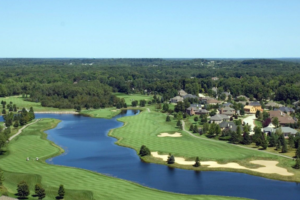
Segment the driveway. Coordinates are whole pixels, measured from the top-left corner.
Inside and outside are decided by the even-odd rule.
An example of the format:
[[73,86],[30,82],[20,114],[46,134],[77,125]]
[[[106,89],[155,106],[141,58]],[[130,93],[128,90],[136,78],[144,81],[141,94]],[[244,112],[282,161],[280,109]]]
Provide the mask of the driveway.
[[250,135],[252,135],[255,133],[253,132],[255,125],[254,121],[256,118],[254,114],[252,115],[251,115],[243,119],[243,123],[244,121],[246,125],[247,123],[251,128]]

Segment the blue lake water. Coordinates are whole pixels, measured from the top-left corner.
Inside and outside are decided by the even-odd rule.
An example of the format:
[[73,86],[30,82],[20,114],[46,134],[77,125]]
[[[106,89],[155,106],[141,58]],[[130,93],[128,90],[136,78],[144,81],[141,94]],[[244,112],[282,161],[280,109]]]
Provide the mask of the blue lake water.
[[117,139],[107,136],[110,129],[120,127],[124,124],[117,121],[117,118],[136,115],[136,111],[127,110],[127,113],[122,114],[112,119],[107,119],[91,118],[82,116],[66,114],[36,114],[36,118],[55,118],[63,121],[55,128],[47,131],[48,139],[53,141],[62,147],[67,151],[64,154],[48,160],[47,163],[76,167],[86,169],[119,178],[135,182],[145,186],[171,192],[190,194],[203,194],[242,197],[261,200],[284,200],[300,200],[300,184],[273,180],[241,173],[223,172],[198,172],[173,168],[167,166],[142,162],[133,149],[122,147],[114,144]]

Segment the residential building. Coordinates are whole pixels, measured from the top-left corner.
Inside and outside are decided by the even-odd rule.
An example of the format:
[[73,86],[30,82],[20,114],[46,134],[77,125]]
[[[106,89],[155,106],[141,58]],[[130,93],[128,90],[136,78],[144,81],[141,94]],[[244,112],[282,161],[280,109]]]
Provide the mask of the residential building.
[[282,134],[286,137],[289,137],[291,135],[295,136],[298,131],[292,128],[288,127],[282,127],[275,129],[276,128],[265,127],[267,128],[263,128],[263,132],[269,135],[272,133],[274,133],[277,131],[275,130],[281,129]]
[[213,123],[220,124],[221,122],[230,120],[230,117],[226,115],[219,114],[215,114],[217,115],[211,117],[210,119],[210,123]]
[[[233,122],[230,122],[225,121],[221,122],[220,124],[218,124],[220,127],[222,131],[231,131],[236,132],[238,126]],[[239,126],[241,131],[243,131],[243,128],[240,124]]]
[[265,106],[270,107],[283,107],[283,105],[275,102],[274,101],[270,101],[266,104],[265,105]]
[[184,94],[183,99],[190,98],[194,98],[198,99],[200,97],[195,96],[197,95],[188,94],[186,95],[185,96]]
[[188,94],[183,90],[182,89],[178,91],[178,95],[182,97]]
[[217,91],[217,87],[213,87],[212,90],[212,92],[213,90],[216,94],[218,90]]
[[187,108],[186,112],[188,113],[186,114],[193,115],[205,115],[209,114],[209,111],[205,110],[207,109],[202,109],[201,106],[200,106],[197,104],[193,104],[188,108]]
[[177,96],[175,97],[170,99],[170,103],[174,103],[183,102],[183,97],[179,96]]
[[206,98],[202,98],[202,100],[205,104],[214,105],[222,103],[223,102],[219,101],[216,99],[209,97],[204,97]]
[[283,112],[288,114],[289,116],[290,114],[295,112],[295,110],[289,107],[281,107],[273,110],[276,110],[274,111],[279,110]]
[[234,105],[231,103],[224,103],[220,105],[219,108],[224,107],[230,107]]
[[249,101],[249,98],[244,95],[240,95],[235,98],[237,99],[244,99],[245,101]]
[[249,106],[253,106],[256,110],[257,111],[261,111],[262,113],[263,109],[262,110],[261,106],[260,102],[251,102],[250,101]]
[[269,114],[270,114],[270,118],[272,119],[276,117],[277,117],[280,125],[285,126],[290,125],[288,124],[293,124],[297,121],[292,117],[279,110],[273,110],[275,111],[270,111]]
[[212,80],[215,81],[219,80],[219,78],[217,77],[212,77]]
[[250,106],[248,105],[244,107],[244,109],[245,113],[250,114],[255,114],[256,112],[256,110],[254,106]]
[[221,107],[219,110],[220,114],[227,115],[227,116],[231,116],[235,115],[236,112],[234,111],[236,110],[230,107]]

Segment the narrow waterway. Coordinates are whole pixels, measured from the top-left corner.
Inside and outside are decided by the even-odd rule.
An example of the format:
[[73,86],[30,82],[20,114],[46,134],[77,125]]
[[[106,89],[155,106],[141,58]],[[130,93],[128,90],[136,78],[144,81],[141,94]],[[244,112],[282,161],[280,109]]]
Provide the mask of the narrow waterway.
[[124,124],[117,121],[117,118],[136,115],[138,111],[127,110],[127,112],[119,115],[112,119],[107,119],[91,118],[77,115],[65,114],[36,114],[36,118],[55,118],[63,121],[55,128],[47,131],[48,138],[65,149],[66,153],[51,159],[47,160],[47,163],[76,167],[94,171],[111,176],[139,183],[139,184],[161,190],[172,192],[190,194],[200,194],[230,196],[241,197],[263,200],[281,200],[285,199],[290,200],[299,200],[300,196],[300,187],[297,183],[278,181],[268,179],[240,173],[224,172],[198,172],[173,168],[162,165],[145,163],[141,161],[134,150],[113,144],[117,139],[107,136],[110,129],[120,127]]

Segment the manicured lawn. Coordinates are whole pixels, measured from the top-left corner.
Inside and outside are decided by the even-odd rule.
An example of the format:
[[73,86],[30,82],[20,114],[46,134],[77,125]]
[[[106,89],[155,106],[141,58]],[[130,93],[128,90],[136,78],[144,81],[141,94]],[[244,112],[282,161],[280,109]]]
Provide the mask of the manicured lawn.
[[120,98],[124,98],[124,99],[126,103],[126,104],[130,106],[132,101],[132,100],[136,100],[138,101],[142,100],[146,100],[147,102],[153,99],[153,95],[148,95],[134,94],[126,95],[128,94],[118,93],[114,93],[114,95]]
[[92,117],[99,118],[106,118],[108,119],[113,117],[119,114],[120,113],[120,109],[112,108],[107,108],[103,109],[89,110],[83,110],[79,113],[84,114]]
[[[58,122],[58,120],[52,119],[44,119],[26,128],[22,134],[12,141],[9,145],[9,151],[8,155],[0,156],[0,168],[5,171],[5,181],[4,185],[12,197],[16,192],[17,184],[22,180],[26,180],[30,186],[31,194],[33,194],[34,184],[41,183],[45,187],[47,195],[45,200],[55,199],[59,185],[63,184],[66,190],[65,200],[86,200],[97,199],[113,200],[117,199],[130,200],[138,200],[142,199],[151,200],[156,199],[160,200],[169,199],[187,200],[191,199],[198,200],[218,200],[241,199],[239,198],[212,196],[184,195],[160,191],[144,187],[140,185],[127,181],[106,176],[93,172],[75,168],[51,165],[42,162],[47,158],[60,153],[60,149],[53,145],[48,140],[42,139],[46,137],[42,130],[53,128]],[[34,157],[39,157],[41,161],[35,161]],[[30,161],[26,161],[26,157],[30,157]],[[37,199],[31,197],[29,199]]]
[[[287,168],[290,172],[295,173],[295,176],[285,177],[279,175],[273,174],[270,175],[257,173],[248,171],[243,171],[247,173],[266,177],[276,179],[291,181],[296,181],[300,182],[300,171],[292,168],[294,164],[293,160],[266,153],[264,151],[252,150],[241,148],[235,145],[230,144],[225,141],[218,141],[199,136],[199,138],[192,137],[176,127],[176,120],[172,119],[171,122],[165,122],[166,114],[155,112],[143,112],[138,115],[129,117],[122,118],[119,120],[124,122],[125,126],[114,130],[110,132],[111,136],[122,139],[117,142],[117,144],[133,148],[138,152],[142,145],[146,145],[152,152],[157,151],[162,154],[167,154],[171,153],[175,156],[183,157],[189,160],[194,160],[198,156],[203,161],[210,161],[215,160],[222,163],[235,162],[242,164],[242,165],[251,167],[248,161],[257,159],[270,160],[279,160],[279,166]],[[176,138],[167,137],[161,138],[156,136],[164,132],[172,133],[177,132],[182,133],[182,137]],[[146,161],[166,164],[159,159],[156,159],[150,156],[144,158]],[[191,166],[184,166],[175,164],[173,166],[188,169],[196,169]],[[216,170],[235,171],[241,171],[241,170],[218,169]],[[205,167],[200,170],[210,170]],[[190,128],[186,126],[186,130]]]
[[256,119],[254,122],[255,122],[255,126],[260,127],[258,128],[262,128],[262,122],[261,122]]
[[[28,101],[24,101],[24,98],[17,96],[13,96],[9,97],[2,97],[1,96],[0,101],[6,101],[8,105],[11,102],[13,102],[13,104],[16,104],[19,109],[25,108],[30,109],[28,108],[33,107],[34,111],[74,111],[74,109],[61,109],[49,107],[43,107],[42,108],[41,103],[37,103]],[[1,109],[2,111],[2,106]]]

